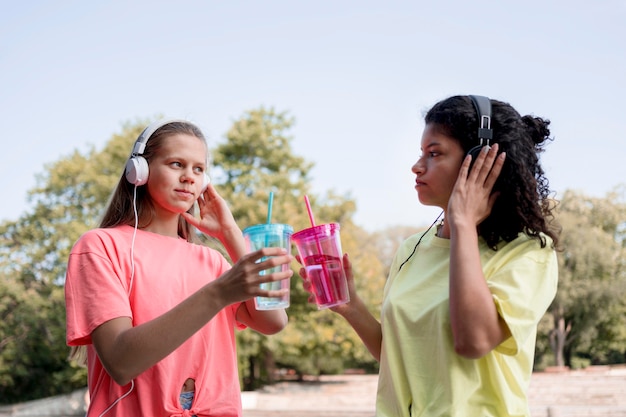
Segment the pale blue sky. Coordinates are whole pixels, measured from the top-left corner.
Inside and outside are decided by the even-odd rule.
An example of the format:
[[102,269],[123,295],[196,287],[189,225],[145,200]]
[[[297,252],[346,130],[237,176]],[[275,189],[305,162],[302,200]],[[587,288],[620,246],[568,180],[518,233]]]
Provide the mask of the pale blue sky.
[[0,208],[0,220],[16,219],[27,209],[26,192],[35,185],[35,176],[44,172],[44,166],[92,144],[99,148],[126,122],[162,114],[190,119],[202,128],[212,146],[221,141],[232,122],[248,110],[263,106],[289,112],[295,119],[293,150],[316,164],[312,172],[314,192],[349,192],[357,201],[356,222],[370,231],[397,224],[418,226],[430,224],[439,210],[420,206],[409,168],[418,156],[423,112],[437,101],[453,94],[481,94],[509,102],[522,113],[550,118],[555,139],[542,157],[551,184],[558,196],[566,189],[575,189],[599,197],[626,180],[626,24],[626,0],[510,1],[265,1],[1,1],[0,26],[0,111],[3,151],[0,155],[0,187],[5,198]]

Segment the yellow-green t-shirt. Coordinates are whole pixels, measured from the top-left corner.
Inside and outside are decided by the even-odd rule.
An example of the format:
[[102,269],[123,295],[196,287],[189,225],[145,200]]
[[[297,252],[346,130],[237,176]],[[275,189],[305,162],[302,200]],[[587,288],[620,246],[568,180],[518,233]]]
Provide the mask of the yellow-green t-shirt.
[[548,236],[546,248],[541,248],[538,240],[521,234],[511,242],[502,242],[495,252],[480,238],[479,247],[484,274],[498,312],[510,329],[512,336],[481,359],[467,359],[454,352],[449,310],[449,272],[450,240],[437,238],[433,229],[422,240],[412,258],[398,271],[399,265],[408,258],[418,239],[417,235],[406,240],[397,252],[385,289],[381,318],[383,337],[377,400],[377,417],[453,416],[478,417],[529,416],[527,393],[533,366],[537,324],[548,308],[556,293],[558,277],[557,257]]

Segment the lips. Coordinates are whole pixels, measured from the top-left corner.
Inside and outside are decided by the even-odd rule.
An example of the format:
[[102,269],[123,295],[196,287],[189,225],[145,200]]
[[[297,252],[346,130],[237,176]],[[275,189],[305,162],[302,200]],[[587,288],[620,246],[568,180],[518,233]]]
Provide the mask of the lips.
[[177,194],[186,198],[192,198],[194,197],[194,193],[188,190],[182,189],[176,189],[175,191]]

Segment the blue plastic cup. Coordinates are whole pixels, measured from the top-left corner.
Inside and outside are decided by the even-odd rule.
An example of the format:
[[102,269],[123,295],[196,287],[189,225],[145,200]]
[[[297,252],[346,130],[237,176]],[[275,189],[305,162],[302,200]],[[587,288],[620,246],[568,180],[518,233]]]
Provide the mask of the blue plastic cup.
[[[268,223],[251,226],[244,229],[243,233],[246,244],[247,250],[251,252],[268,247],[280,247],[286,249],[289,254],[291,247],[291,236],[293,232],[293,228],[289,225],[283,224]],[[255,306],[257,310],[266,310],[283,309],[289,307],[290,303],[290,279],[288,278],[283,280],[260,284],[262,289],[271,290],[287,290],[282,297],[255,297]],[[259,272],[261,275],[270,274],[276,272],[286,271],[291,267],[288,263]],[[268,258],[262,258],[259,262],[263,261]]]

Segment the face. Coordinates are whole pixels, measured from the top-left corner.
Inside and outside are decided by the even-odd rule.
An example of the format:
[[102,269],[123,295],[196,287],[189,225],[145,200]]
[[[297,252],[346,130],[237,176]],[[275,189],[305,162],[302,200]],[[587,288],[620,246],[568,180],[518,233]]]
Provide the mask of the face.
[[423,205],[436,206],[446,210],[451,193],[457,179],[459,170],[464,158],[465,154],[459,142],[452,138],[439,133],[430,123],[424,129],[421,142],[422,155],[412,167],[412,172],[416,175],[415,188],[418,193],[418,198]]
[[148,190],[154,203],[157,215],[180,214],[190,209],[193,204],[200,195],[206,168],[207,150],[205,143],[200,139],[192,135],[186,134],[175,134],[164,138],[161,148],[151,160],[149,165]]

